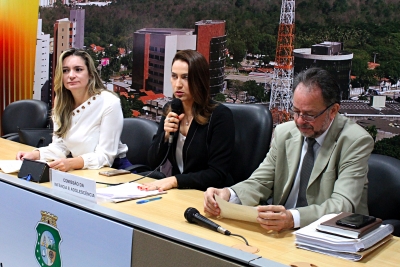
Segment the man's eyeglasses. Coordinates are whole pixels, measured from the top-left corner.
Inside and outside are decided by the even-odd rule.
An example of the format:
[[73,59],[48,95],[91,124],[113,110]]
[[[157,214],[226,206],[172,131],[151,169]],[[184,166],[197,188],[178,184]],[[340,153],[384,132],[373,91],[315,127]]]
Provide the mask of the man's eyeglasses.
[[303,120],[308,122],[312,122],[320,116],[332,106],[336,103],[332,103],[326,108],[322,111],[316,115],[315,116],[300,114],[300,112],[293,111],[291,107],[290,110],[290,112],[294,119],[299,119],[297,118],[302,117]]

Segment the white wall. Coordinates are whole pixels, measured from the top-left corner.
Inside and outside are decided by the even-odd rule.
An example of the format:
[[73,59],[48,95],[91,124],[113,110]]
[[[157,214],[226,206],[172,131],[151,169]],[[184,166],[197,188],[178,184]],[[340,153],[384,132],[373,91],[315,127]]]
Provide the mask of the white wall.
[[33,99],[41,100],[41,89],[47,80],[49,80],[49,58],[50,34],[44,34],[41,32],[42,28],[42,21],[40,18],[38,22],[38,27],[36,47],[35,67],[33,93]]
[[172,61],[177,51],[182,50],[189,49],[196,50],[196,45],[197,35],[173,35],[171,36],[166,36],[165,48],[164,69],[164,85],[163,94],[167,97],[173,97],[173,91],[170,80],[171,74],[171,67]]

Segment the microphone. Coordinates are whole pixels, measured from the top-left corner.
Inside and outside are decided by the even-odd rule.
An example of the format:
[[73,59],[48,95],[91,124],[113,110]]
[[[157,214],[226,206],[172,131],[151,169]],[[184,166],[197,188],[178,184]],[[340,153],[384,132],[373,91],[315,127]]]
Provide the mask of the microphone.
[[190,223],[194,223],[209,229],[220,233],[226,235],[231,235],[231,232],[225,229],[219,225],[208,219],[200,214],[198,210],[192,207],[188,207],[190,208],[187,208],[184,214],[185,219]]
[[[183,110],[182,101],[178,98],[174,98],[171,102],[171,111],[179,115],[181,114]],[[173,140],[174,132],[171,132],[169,138],[169,144],[172,144]]]

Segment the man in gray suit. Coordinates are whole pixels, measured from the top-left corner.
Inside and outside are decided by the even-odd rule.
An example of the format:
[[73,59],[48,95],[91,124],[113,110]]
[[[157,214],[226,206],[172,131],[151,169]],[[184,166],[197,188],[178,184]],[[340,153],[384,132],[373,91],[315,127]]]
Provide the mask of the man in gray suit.
[[214,193],[228,201],[245,205],[254,206],[258,205],[258,221],[264,229],[277,231],[305,226],[325,215],[330,213],[349,212],[368,214],[367,201],[367,177],[368,167],[367,162],[374,145],[372,137],[361,127],[338,113],[340,106],[340,89],[334,78],[327,71],[317,68],[310,68],[297,76],[294,80],[293,104],[292,109],[294,120],[277,126],[274,135],[270,150],[264,160],[248,179],[229,188],[218,189],[210,188],[205,192],[204,201],[204,211],[215,216],[220,215],[220,210],[214,198]]

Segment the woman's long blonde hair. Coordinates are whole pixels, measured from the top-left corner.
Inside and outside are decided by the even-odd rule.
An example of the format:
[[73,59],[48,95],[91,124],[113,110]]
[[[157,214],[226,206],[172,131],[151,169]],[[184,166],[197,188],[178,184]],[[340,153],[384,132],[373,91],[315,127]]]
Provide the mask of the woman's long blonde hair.
[[71,125],[72,116],[71,115],[75,107],[75,102],[70,90],[66,89],[63,83],[63,60],[68,57],[73,55],[81,57],[83,59],[88,70],[89,77],[89,81],[87,87],[89,96],[91,96],[102,93],[100,92],[107,89],[102,82],[98,74],[93,60],[89,54],[85,51],[80,49],[72,48],[71,49],[64,51],[60,56],[58,60],[56,69],[55,73],[54,90],[56,94],[56,99],[52,115],[53,115],[53,120],[59,127],[55,132],[56,135],[64,138]]

